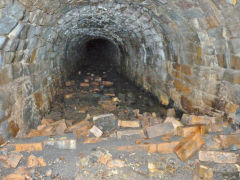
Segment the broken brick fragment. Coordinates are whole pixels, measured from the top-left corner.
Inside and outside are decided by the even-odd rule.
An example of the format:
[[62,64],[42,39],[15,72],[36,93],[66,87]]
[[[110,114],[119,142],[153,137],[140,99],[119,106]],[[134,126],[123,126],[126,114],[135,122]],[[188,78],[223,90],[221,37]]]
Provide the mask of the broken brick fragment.
[[29,151],[27,152],[34,151],[42,151],[42,143],[31,143],[29,144],[14,144],[15,146],[15,151],[19,152],[24,151]]
[[182,137],[186,137],[193,133],[197,131],[202,135],[207,133],[208,131],[208,129],[206,125],[193,125],[191,126],[181,126],[177,128],[177,135]]
[[89,83],[85,83],[87,82],[83,83],[80,83],[80,86],[83,87],[89,87],[90,86]]
[[202,137],[200,132],[198,131],[197,131],[193,133],[181,140],[178,145],[174,148],[174,151],[177,155],[182,161],[185,161],[192,157],[204,144],[205,143],[203,138]]
[[5,167],[9,167],[16,168],[19,163],[21,160],[23,156],[22,154],[13,152],[9,154],[7,159],[6,162]]
[[217,137],[220,142],[220,144],[223,148],[227,149],[228,148],[232,145],[234,145],[240,149],[240,134],[231,134],[229,135],[218,135],[218,137]]
[[113,86],[113,82],[107,81],[102,81],[102,84],[105,86]]
[[148,137],[148,138],[152,138],[160,136],[174,134],[174,127],[172,123],[161,123],[163,124],[159,124],[149,127],[147,127],[146,130]]
[[123,136],[127,136],[138,135],[142,137],[145,137],[144,133],[142,129],[131,129],[127,130],[117,131],[117,138],[119,138],[119,139],[123,137]]
[[206,162],[223,163],[235,163],[239,162],[239,154],[231,152],[212,151],[199,151],[199,160],[202,161]]
[[27,162],[27,166],[30,168],[31,167],[39,167],[37,166],[45,167],[46,165],[46,164],[43,158],[41,157],[37,157],[33,155],[30,155],[28,158]]
[[121,127],[135,128],[140,127],[140,125],[139,121],[127,121],[119,120],[118,122],[118,126]]
[[97,137],[101,137],[103,133],[98,127],[94,126],[90,129],[90,132],[96,136]]

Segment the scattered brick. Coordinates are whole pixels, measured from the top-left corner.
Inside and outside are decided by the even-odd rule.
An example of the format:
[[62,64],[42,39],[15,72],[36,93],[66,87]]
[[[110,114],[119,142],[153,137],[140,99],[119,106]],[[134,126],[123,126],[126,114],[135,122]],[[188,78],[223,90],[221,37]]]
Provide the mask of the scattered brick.
[[119,120],[118,123],[119,128],[120,127],[124,127],[135,128],[140,127],[140,125],[139,121],[125,121]]
[[94,126],[90,129],[90,132],[96,136],[97,137],[101,137],[103,133],[98,127]]
[[29,151],[27,152],[36,151],[42,151],[42,143],[33,143],[29,144],[15,144],[15,145],[16,150],[14,150],[18,152],[25,151]]
[[174,151],[177,155],[182,161],[185,161],[192,157],[204,144],[205,143],[203,138],[202,137],[200,132],[198,131],[197,131],[193,133],[181,140],[177,146],[175,147]]
[[156,126],[147,127],[146,130],[147,134],[149,138],[152,138],[165,135],[174,134],[174,127],[172,123],[161,123],[163,124],[154,125]]
[[223,163],[235,163],[239,162],[239,154],[234,153],[230,152],[211,151],[199,151],[199,160],[202,161],[206,162]]
[[144,135],[144,133],[142,129],[138,129],[134,130],[130,129],[129,130],[119,131],[117,131],[117,138],[122,138],[122,136],[127,136],[138,135],[142,137],[146,137]]

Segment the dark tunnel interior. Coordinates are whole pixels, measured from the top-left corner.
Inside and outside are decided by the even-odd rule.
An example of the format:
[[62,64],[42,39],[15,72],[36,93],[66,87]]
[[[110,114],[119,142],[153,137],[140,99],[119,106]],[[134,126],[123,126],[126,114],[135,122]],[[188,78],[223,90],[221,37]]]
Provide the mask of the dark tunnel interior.
[[92,64],[96,65],[96,64],[100,65],[109,66],[110,64],[112,65],[117,62],[118,62],[120,58],[120,54],[119,49],[114,43],[106,39],[100,38],[95,38],[97,39],[92,39],[87,41],[83,46],[80,51],[81,51],[80,56],[81,65],[86,66],[91,66]]

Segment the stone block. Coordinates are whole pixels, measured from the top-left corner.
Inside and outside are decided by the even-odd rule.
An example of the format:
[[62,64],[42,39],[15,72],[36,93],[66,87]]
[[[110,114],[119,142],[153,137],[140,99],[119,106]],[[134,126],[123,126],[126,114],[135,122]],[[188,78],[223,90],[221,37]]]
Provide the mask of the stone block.
[[102,114],[104,115],[95,116],[93,117],[93,121],[95,125],[99,128],[105,133],[109,133],[113,131],[117,128],[117,119],[114,114]]
[[7,39],[5,36],[0,36],[0,50],[2,50]]
[[177,146],[175,147],[174,151],[177,155],[182,161],[185,161],[192,157],[204,144],[205,143],[203,138],[202,137],[200,132],[197,131],[193,133],[181,140]]
[[5,66],[5,68],[1,69],[0,72],[0,86],[8,83],[12,81],[13,80],[12,67],[11,65],[7,65],[9,66]]
[[238,56],[233,56],[230,60],[230,64],[232,69],[240,70],[240,57]]
[[0,18],[0,35],[6,35],[11,32],[13,28],[17,25],[17,20],[13,18],[8,16],[3,16],[5,17]]
[[135,128],[140,127],[140,125],[139,121],[127,121],[119,120],[118,123],[119,128],[120,127],[124,127]]
[[12,52],[16,51],[18,47],[19,41],[18,39],[9,39],[5,45],[4,47],[4,51],[10,52],[8,51]]
[[186,127],[181,126],[177,128],[177,133],[176,133],[177,135],[182,137],[186,137],[195,132],[198,132],[199,131],[201,135],[206,134],[208,131],[208,127],[204,125],[194,125],[190,126],[184,126]]
[[231,146],[236,146],[239,150],[240,148],[240,134],[232,134],[228,135],[218,135],[217,139],[219,140],[221,145],[224,149],[228,149]]
[[10,39],[19,38],[21,32],[24,27],[24,25],[19,23],[8,35],[8,36]]
[[146,128],[146,132],[149,138],[152,138],[165,135],[169,135],[174,134],[174,127],[172,123],[166,122],[168,123],[164,123],[149,127]]
[[135,130],[129,130],[117,131],[117,138],[119,138],[119,139],[123,137],[124,136],[131,136],[136,135],[141,137],[145,137],[144,134],[143,130],[141,129],[137,129]]
[[238,163],[239,161],[239,154],[230,152],[211,151],[199,151],[199,160],[202,161],[206,162],[223,163]]
[[14,144],[15,148],[15,151],[20,152],[25,151],[29,152],[34,151],[42,151],[42,143],[33,143],[29,144]]
[[217,119],[216,121],[216,117],[204,116],[200,116],[185,114],[184,113],[181,119],[181,122],[187,125],[205,124],[212,124],[216,123]]

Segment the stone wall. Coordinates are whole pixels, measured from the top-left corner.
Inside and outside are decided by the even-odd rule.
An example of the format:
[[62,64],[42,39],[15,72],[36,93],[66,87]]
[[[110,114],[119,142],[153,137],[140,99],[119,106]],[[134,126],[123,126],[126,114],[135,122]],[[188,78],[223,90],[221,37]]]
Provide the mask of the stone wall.
[[236,120],[240,111],[239,107],[240,101],[240,4],[235,0],[117,0],[4,0],[0,0],[0,132],[4,137],[25,134],[28,128],[36,126],[39,122],[40,118],[48,109],[53,97],[57,92],[57,87],[61,86],[63,79],[76,70],[75,66],[81,62],[81,48],[89,39],[104,38],[115,44],[121,53],[116,63],[127,77],[154,94],[163,104],[167,105],[171,98],[174,102],[174,106],[188,113],[203,114],[222,117],[226,120]]

